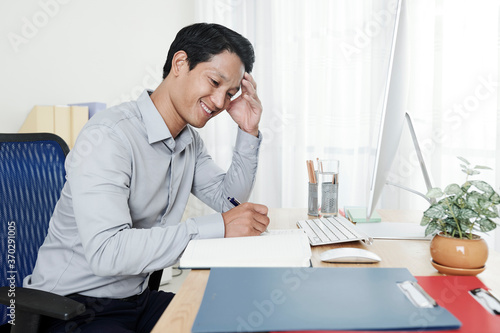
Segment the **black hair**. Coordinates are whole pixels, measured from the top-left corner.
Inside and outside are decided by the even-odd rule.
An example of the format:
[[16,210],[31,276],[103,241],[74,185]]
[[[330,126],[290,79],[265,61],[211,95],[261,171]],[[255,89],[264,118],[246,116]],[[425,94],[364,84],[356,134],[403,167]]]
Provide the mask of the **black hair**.
[[238,33],[228,28],[218,24],[198,23],[183,28],[177,34],[170,47],[163,70],[163,79],[165,79],[171,70],[173,55],[180,50],[186,52],[190,71],[199,63],[210,61],[212,57],[225,51],[235,53],[241,60],[245,67],[245,71],[249,73],[252,71],[255,56],[252,44],[244,37]]

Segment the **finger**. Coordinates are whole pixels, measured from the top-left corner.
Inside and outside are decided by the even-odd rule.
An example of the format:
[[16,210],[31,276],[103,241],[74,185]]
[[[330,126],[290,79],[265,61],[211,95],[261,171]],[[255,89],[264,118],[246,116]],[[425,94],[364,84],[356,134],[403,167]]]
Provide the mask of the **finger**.
[[267,218],[268,211],[268,207],[264,205],[255,203],[252,203],[252,207],[254,211],[258,213],[266,216]]
[[252,225],[255,229],[260,231],[261,232],[265,232],[268,227],[269,223],[269,219],[268,218],[264,220],[259,220],[255,219],[253,224]]
[[242,93],[239,97],[243,98],[247,101],[251,103],[255,106],[256,105],[260,105],[261,103],[256,91],[253,87],[250,82],[246,81],[245,82],[243,86]]
[[257,95],[256,90],[256,88],[253,83],[249,80],[243,79],[242,82],[242,94],[244,94]]
[[230,113],[231,113],[231,110],[233,106],[238,104],[243,98],[244,100],[242,93],[241,95],[231,101],[228,106],[226,110],[227,111]]
[[251,96],[246,94],[241,96],[250,104],[252,110],[256,110],[257,109],[262,110],[262,105],[260,99],[256,96]]
[[267,225],[266,225],[259,223],[255,223],[253,226],[253,227],[256,231],[258,236],[260,234],[261,234],[267,230]]
[[252,75],[247,72],[245,72],[244,77],[244,79],[250,82],[254,88],[254,90],[257,90],[257,86],[256,82],[253,77]]

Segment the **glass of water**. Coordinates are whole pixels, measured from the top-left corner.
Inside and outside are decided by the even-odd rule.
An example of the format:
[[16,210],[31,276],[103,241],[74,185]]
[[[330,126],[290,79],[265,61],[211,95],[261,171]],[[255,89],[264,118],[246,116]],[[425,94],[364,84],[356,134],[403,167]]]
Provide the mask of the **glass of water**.
[[318,178],[320,187],[319,194],[320,211],[322,215],[326,217],[331,216],[337,216],[338,212],[338,186],[339,164],[339,160],[319,160],[318,165]]

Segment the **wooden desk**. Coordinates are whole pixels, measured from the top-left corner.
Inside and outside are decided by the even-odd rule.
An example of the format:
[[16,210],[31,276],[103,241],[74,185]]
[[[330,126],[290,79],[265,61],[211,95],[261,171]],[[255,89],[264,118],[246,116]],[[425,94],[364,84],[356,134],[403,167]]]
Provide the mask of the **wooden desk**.
[[[367,249],[378,254],[383,260],[378,264],[356,264],[356,267],[406,267],[415,276],[422,276],[441,275],[432,266],[430,262],[429,241],[416,240],[412,241],[406,240],[375,240],[373,245],[367,246],[359,242],[348,243],[350,247],[358,247]],[[190,332],[202,300],[209,275],[209,270],[192,270],[189,274],[178,292],[154,328],[152,333],[171,332]],[[296,228],[296,220],[308,218],[305,209],[273,209],[268,213],[271,220],[270,229],[279,229]],[[488,287],[500,293],[500,253],[491,250],[486,264],[487,269],[478,276]],[[384,221],[394,221],[416,223],[420,221],[421,213],[412,211],[403,214],[399,211],[387,210],[378,211]],[[353,264],[332,264],[321,262],[319,258],[320,253],[331,248],[345,246],[345,245],[325,245],[312,248],[312,260],[313,266],[334,267],[348,266],[353,268]]]

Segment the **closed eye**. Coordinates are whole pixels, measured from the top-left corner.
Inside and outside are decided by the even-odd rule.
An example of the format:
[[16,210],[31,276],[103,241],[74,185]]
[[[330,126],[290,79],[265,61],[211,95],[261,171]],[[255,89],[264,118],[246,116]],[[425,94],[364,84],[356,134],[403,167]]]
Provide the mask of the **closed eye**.
[[211,83],[214,87],[218,87],[219,86],[219,82],[213,79],[210,79]]

